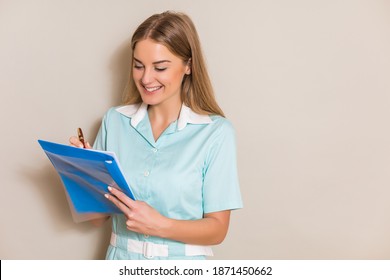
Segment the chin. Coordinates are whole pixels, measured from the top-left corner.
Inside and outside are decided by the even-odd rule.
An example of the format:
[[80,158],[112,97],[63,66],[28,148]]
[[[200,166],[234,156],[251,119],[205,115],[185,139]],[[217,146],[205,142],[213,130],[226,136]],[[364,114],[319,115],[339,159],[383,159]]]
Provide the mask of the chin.
[[147,104],[148,105],[158,105],[160,102],[160,100],[157,100],[153,98],[148,98],[147,96],[145,97],[146,96],[141,96],[143,103]]

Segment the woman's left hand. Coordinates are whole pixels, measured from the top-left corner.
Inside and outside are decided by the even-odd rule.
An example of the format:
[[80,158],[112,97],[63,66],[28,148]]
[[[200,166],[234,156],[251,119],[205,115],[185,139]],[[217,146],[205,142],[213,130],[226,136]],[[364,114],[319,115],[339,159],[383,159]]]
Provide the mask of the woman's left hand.
[[162,230],[168,221],[168,218],[166,218],[145,202],[131,199],[126,195],[122,192],[115,188],[109,187],[110,194],[105,194],[106,198],[116,205],[124,214],[127,219],[126,224],[129,230],[143,234],[149,235],[158,236],[162,237]]

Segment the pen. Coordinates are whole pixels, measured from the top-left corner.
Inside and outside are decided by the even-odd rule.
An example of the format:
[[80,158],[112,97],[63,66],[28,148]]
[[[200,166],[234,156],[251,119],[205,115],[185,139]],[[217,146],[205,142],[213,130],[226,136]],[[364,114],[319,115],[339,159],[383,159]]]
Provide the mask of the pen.
[[78,137],[81,142],[82,142],[83,146],[83,148],[86,148],[84,136],[82,131],[81,128],[79,128],[77,129],[78,133]]

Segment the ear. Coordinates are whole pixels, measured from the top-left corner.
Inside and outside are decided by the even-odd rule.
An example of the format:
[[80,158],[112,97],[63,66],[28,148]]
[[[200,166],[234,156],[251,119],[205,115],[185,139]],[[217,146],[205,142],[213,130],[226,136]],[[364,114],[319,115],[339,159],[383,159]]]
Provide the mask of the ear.
[[191,74],[191,70],[192,62],[191,58],[190,58],[187,63],[186,66],[185,73],[186,75],[190,75]]

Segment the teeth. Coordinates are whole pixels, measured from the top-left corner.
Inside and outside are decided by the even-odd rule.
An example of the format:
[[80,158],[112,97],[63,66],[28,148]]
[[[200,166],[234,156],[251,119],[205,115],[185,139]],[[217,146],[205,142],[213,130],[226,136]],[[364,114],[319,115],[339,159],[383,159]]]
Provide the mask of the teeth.
[[161,89],[161,86],[158,86],[150,88],[145,87],[145,88],[148,92],[152,92],[159,89],[160,87]]

